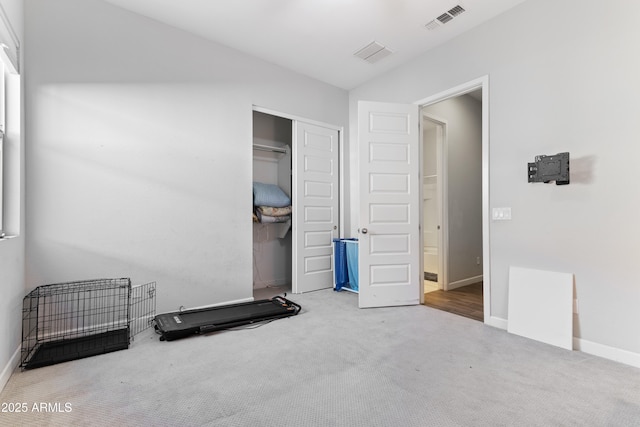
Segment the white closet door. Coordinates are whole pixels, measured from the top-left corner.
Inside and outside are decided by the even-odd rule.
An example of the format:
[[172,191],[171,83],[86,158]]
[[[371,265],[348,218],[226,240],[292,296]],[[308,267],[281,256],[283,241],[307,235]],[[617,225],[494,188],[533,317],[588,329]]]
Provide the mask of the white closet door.
[[338,227],[339,223],[339,131],[332,129],[297,121],[293,123],[295,140],[293,146],[293,213],[292,220],[293,244],[292,253],[293,259],[292,290],[294,294],[333,287],[332,239],[339,237]]
[[420,304],[420,257],[422,253],[420,246],[420,175],[418,106],[412,105],[365,102],[360,101],[358,108],[360,202],[359,267],[359,307],[394,306]]

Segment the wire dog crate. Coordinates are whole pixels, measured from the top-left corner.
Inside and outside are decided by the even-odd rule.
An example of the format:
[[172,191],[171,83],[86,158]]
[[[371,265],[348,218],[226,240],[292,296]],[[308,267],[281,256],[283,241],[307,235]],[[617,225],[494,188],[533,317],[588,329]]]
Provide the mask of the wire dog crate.
[[88,280],[38,286],[23,299],[23,315],[21,357],[21,369],[30,369],[115,351],[128,348],[131,341],[136,334],[151,326],[155,313],[156,283],[152,282],[132,288],[130,278]]

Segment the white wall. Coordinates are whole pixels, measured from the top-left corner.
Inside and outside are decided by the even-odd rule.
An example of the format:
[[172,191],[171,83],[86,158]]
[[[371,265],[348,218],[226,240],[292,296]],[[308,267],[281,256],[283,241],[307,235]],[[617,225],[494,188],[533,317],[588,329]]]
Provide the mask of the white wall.
[[[25,250],[24,229],[24,150],[21,114],[22,106],[20,91],[21,81],[18,75],[9,75],[6,88],[6,99],[5,172],[5,223],[6,233],[15,237],[0,240],[0,322],[0,390],[2,389],[19,360],[19,348],[21,340],[21,322],[22,300],[25,294],[24,255]],[[23,26],[23,2],[19,0],[0,0],[14,29],[22,42]]]
[[448,218],[448,268],[447,281],[455,286],[456,282],[461,285],[469,284],[482,274],[482,265],[477,263],[477,257],[482,258],[482,118],[481,103],[467,94],[424,107],[423,112],[446,121],[447,180]]
[[341,126],[347,126],[347,92],[302,76],[96,0],[33,0],[25,4],[27,53],[26,101],[28,170],[27,175],[27,284],[30,288],[41,284],[100,277],[131,277],[135,284],[153,280],[158,282],[158,311],[165,311],[249,298],[252,294],[252,247],[251,220],[252,198],[252,104]]
[[[575,288],[580,314],[576,316],[574,335],[602,349],[611,348],[640,354],[640,287],[638,283],[638,243],[640,239],[640,198],[634,184],[637,180],[636,159],[640,158],[637,123],[640,116],[640,56],[631,53],[640,50],[637,22],[640,15],[640,3],[621,0],[598,2],[537,0],[525,2],[510,11],[403,66],[350,92],[350,115],[352,125],[356,123],[358,100],[384,101],[412,103],[485,75],[490,78],[490,206],[495,207],[512,206],[513,220],[490,223],[492,315],[507,319],[508,268],[512,265],[575,274]],[[571,152],[571,185],[563,186],[527,183],[526,167],[536,155],[563,152]],[[351,141],[356,139],[351,126]]]

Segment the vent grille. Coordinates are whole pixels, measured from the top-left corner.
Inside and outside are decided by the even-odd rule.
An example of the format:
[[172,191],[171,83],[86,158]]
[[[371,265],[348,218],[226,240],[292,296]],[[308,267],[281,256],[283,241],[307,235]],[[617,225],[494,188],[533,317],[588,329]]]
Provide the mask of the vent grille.
[[385,46],[375,41],[371,42],[371,43],[357,51],[354,55],[359,58],[373,64],[386,57],[392,54],[393,52]]
[[440,25],[444,25],[452,20],[456,17],[465,12],[465,10],[461,5],[457,5],[452,8],[426,24],[425,23],[425,27],[430,30],[436,30]]
[[452,16],[447,13],[444,13],[436,18],[438,21],[444,24],[445,24],[452,20],[453,18]]
[[425,24],[425,27],[430,30],[434,30],[438,28],[440,25],[435,19],[429,22],[430,23]]
[[455,17],[459,15],[464,12],[466,10],[459,5],[458,5],[448,11],[448,14],[452,16],[453,17]]

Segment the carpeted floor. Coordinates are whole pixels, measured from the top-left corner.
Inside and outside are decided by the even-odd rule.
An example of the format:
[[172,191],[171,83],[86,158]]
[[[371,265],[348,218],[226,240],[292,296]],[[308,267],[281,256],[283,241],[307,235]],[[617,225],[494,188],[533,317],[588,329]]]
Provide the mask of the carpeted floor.
[[[26,413],[0,413],[0,426],[441,426],[638,426],[640,422],[640,370],[585,354],[565,350],[516,336],[472,320],[423,306],[371,309],[357,309],[357,294],[327,290],[289,297],[304,308],[299,316],[274,321],[258,328],[223,332],[163,343],[151,332],[138,336],[130,349],[24,372],[16,371],[0,396],[1,403],[26,403]],[[55,412],[36,412],[42,402]]]

